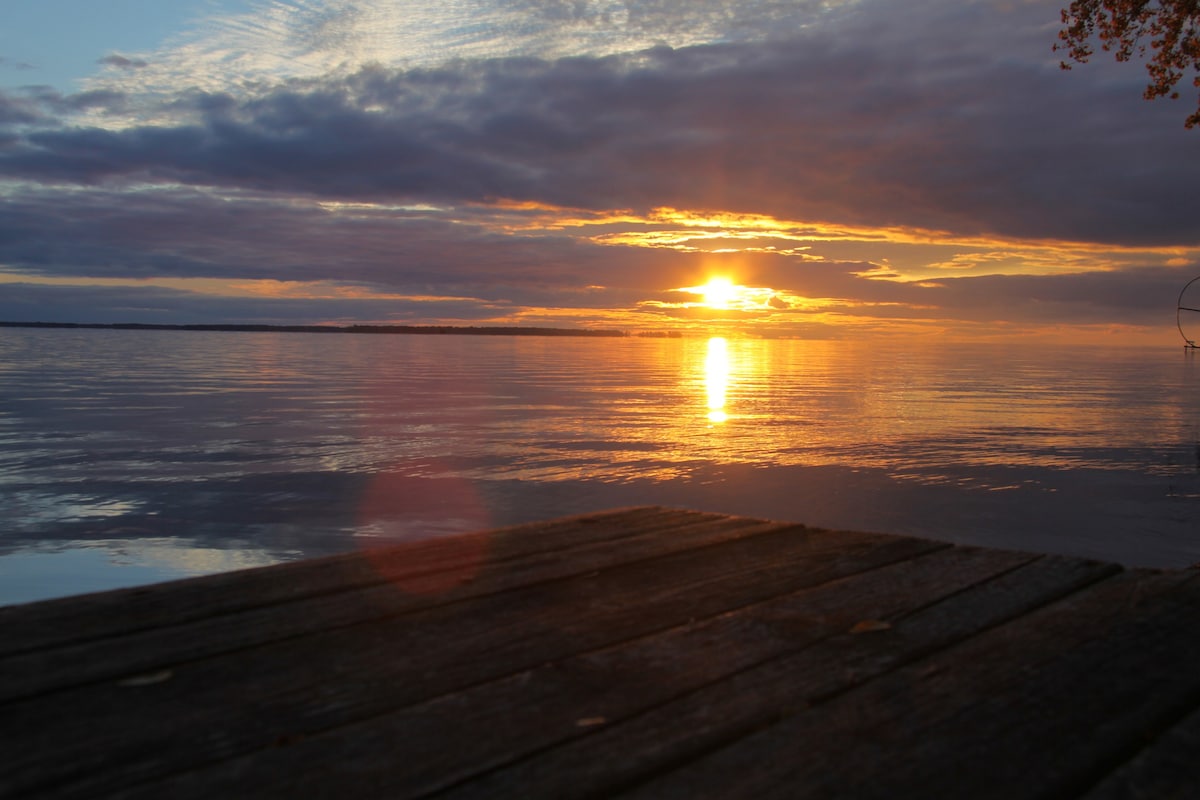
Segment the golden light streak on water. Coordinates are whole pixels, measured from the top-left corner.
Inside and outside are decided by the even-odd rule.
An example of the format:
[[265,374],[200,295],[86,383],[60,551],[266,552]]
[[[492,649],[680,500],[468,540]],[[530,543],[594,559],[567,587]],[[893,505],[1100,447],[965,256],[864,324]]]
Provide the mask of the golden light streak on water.
[[718,424],[726,422],[729,417],[725,409],[730,372],[730,362],[727,341],[721,337],[711,337],[708,342],[708,349],[705,364],[705,381],[708,410],[707,417],[709,421]]

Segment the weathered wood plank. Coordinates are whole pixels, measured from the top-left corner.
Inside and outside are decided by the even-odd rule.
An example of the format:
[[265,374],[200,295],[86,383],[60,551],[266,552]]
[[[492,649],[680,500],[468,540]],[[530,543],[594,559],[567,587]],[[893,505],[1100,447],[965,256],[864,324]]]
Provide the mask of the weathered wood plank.
[[[91,682],[161,669],[177,663],[324,630],[371,622],[540,582],[565,578],[617,565],[773,531],[798,528],[794,525],[716,516],[688,518],[686,523],[646,525],[647,533],[588,541],[546,552],[540,551],[472,565],[480,572],[462,573],[459,568],[406,572],[401,578],[340,592],[301,597],[290,602],[258,606],[128,634],[50,647],[0,658],[0,700],[10,700]],[[242,573],[252,587],[260,583],[261,572]],[[438,548],[438,555],[454,552]],[[253,591],[238,587],[241,593]]]
[[[0,774],[0,792],[90,797],[128,782],[149,780],[345,724],[582,652],[717,614],[948,546],[934,543],[856,534],[829,535],[796,527],[617,566],[594,573],[419,610],[396,618],[316,633],[175,666],[169,680],[132,689],[113,683],[95,684],[8,704],[0,717],[0,734],[14,745],[6,754],[9,764]],[[230,725],[231,704],[238,714],[237,725]]]
[[[802,711],[631,792],[632,797],[870,797],[969,797],[1070,796],[1079,792],[1095,774],[1193,696],[1200,683],[1200,638],[1183,621],[1196,618],[1200,605],[1196,574],[1159,575],[1136,571],[1122,575]],[[818,751],[838,757],[813,759],[806,755]]]
[[[1046,605],[1120,571],[1115,566],[1054,557],[1045,557],[909,613],[883,617],[893,626],[888,630],[855,634],[843,631],[808,648],[762,663],[624,721],[602,727],[570,742],[465,782],[438,796],[461,800],[480,798],[573,798],[602,797],[689,762],[791,714],[799,713],[825,698],[847,690]],[[804,757],[821,762],[840,757],[814,737]],[[804,796],[802,784],[793,796]]]
[[[587,734],[590,729],[615,723],[781,654],[798,651],[845,630],[864,619],[896,618],[1032,562],[1036,556],[958,548],[934,552],[736,610],[714,618],[548,664],[319,735],[221,763],[203,771],[179,775],[166,782],[140,786],[129,797],[205,798],[241,792],[258,797],[340,797],[348,784],[372,796],[407,797],[442,789],[492,768]],[[305,773],[304,766],[320,759],[331,766],[317,774]],[[395,759],[395,742],[406,742],[404,760]],[[302,774],[302,782],[280,781],[279,776]],[[487,732],[483,735],[463,736],[463,730]]]
[[128,591],[0,610],[0,699],[0,796],[52,798],[371,795],[457,798],[686,797],[1086,797],[1182,796],[1200,789],[1194,762],[1200,736],[1200,574],[1133,571],[1081,560],[1002,552],[650,507]]
[[1132,759],[1104,777],[1100,782],[1084,795],[1084,800],[1141,800],[1147,798],[1158,800],[1191,800],[1200,796],[1200,696],[1193,699],[1193,712],[1164,732]]
[[379,584],[469,566],[485,551],[492,562],[627,536],[718,519],[718,515],[642,506],[396,545],[374,550],[368,560],[359,552],[171,582],[0,608],[0,655],[113,636],[162,625],[170,625],[256,607]]

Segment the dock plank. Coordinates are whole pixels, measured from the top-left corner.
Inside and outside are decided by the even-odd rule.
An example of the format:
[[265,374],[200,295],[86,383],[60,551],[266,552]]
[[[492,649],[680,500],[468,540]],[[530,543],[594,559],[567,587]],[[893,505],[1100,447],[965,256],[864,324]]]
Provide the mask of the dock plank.
[[[265,752],[225,762],[201,776],[182,775],[164,784],[144,787],[134,796],[186,798],[241,789],[259,797],[288,796],[301,788],[263,779],[267,775],[296,774],[314,758],[328,758],[335,766],[318,776],[306,775],[302,789],[309,796],[336,796],[348,780],[385,796],[434,792],[485,771],[612,724],[782,654],[798,651],[846,630],[863,619],[902,615],[1030,562],[1035,556],[956,549],[940,550],[779,597],[636,640],[547,664],[497,681],[482,684]],[[411,737],[415,745],[401,765],[388,759],[396,737]],[[463,739],[463,728],[489,731],[493,735]]]
[[[145,778],[169,770],[265,748],[389,709],[567,656],[740,607],[792,589],[821,583],[948,546],[944,544],[863,534],[814,532],[801,526],[776,526],[757,535],[629,563],[569,579],[528,584],[502,593],[423,608],[401,616],[327,630],[175,665],[170,680],[135,692],[96,691],[91,685],[43,694],[10,704],[0,722],[0,736],[17,739],[7,753],[14,763],[0,775],[0,790],[31,791],[43,780],[79,784],[79,797],[93,794],[97,780]],[[229,696],[239,697],[236,726],[229,723]]]
[[[1191,687],[1200,682],[1200,643],[1180,621],[1195,618],[1200,602],[1196,587],[1196,574],[1162,575],[1134,572],[1117,576],[928,658],[804,710],[628,794],[632,797],[789,797],[798,784],[812,797],[966,796],[984,798],[1022,797],[1035,785],[1043,797],[1077,795],[1119,752],[1118,743],[1142,742],[1162,708],[1188,702]],[[799,757],[814,745],[841,755],[831,763]],[[1153,605],[1155,612],[1147,618],[1144,605]]]
[[[1116,574],[1116,566],[1045,556],[930,605],[892,619],[888,630],[855,634],[846,629],[802,651],[772,659],[626,721],[461,784],[436,796],[458,800],[482,798],[584,798],[609,796],[654,776],[687,764],[793,714],[804,712],[821,700],[859,686],[914,661]],[[832,752],[819,744],[813,753]]]
[[809,528],[796,524],[645,506],[168,584],[0,609],[0,796],[46,798],[344,797],[540,798],[631,797],[1080,797],[1183,796],[1200,784],[1189,766],[1200,732],[1200,572],[1133,570],[1086,560],[971,548],[904,537]]
[[[576,536],[554,551],[527,550],[524,554],[472,564],[478,569],[465,574],[453,548],[430,548],[435,566],[418,569],[419,562],[405,562],[406,571],[392,570],[390,580],[383,580],[377,571],[370,583],[357,582],[341,591],[297,595],[289,602],[250,604],[206,616],[102,637],[61,643],[13,653],[0,661],[0,700],[15,699],[83,683],[153,671],[180,661],[187,661],[320,631],[370,622],[532,584],[589,573],[614,565],[668,554],[775,530],[799,530],[802,526],[723,517],[695,517],[669,526],[647,525],[648,532],[579,542]],[[244,576],[251,587],[239,587],[239,592],[248,596],[261,581],[267,589],[291,579],[286,569],[275,575],[256,571]],[[607,525],[592,525],[588,532],[611,532]],[[390,549],[383,558],[394,560],[398,554]],[[368,553],[358,561],[376,559]],[[443,568],[447,554],[451,566]]]
[[81,597],[69,597],[20,606],[0,607],[0,656],[129,633],[329,593],[336,593],[463,567],[476,563],[485,547],[491,563],[535,553],[551,553],[576,544],[618,539],[719,519],[719,515],[674,511],[658,507],[637,507],[395,545],[372,552],[359,551],[322,558],[99,593]]
[[[1183,719],[1172,725],[1118,769],[1106,775],[1083,796],[1088,800],[1134,800],[1138,798],[1154,798],[1158,800],[1187,800],[1200,796],[1200,770],[1197,765],[1200,754],[1200,711],[1193,711]],[[1200,706],[1200,701],[1195,701],[1193,707]]]

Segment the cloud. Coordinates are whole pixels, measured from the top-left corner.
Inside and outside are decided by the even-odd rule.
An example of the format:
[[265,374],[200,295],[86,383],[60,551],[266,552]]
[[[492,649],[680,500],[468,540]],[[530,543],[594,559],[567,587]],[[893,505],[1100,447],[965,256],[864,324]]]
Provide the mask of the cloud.
[[[27,125],[46,119],[36,103],[30,101],[29,99],[0,92],[0,126]],[[8,134],[10,146],[17,144],[20,140],[12,133]],[[4,134],[3,128],[0,127],[0,134]]]
[[[1171,121],[1178,109],[1139,100],[1137,74],[1120,83],[1060,71],[1050,57],[1020,59],[1028,45],[1013,45],[1017,33],[1031,29],[1030,10],[993,20],[988,3],[925,5],[926,17],[879,3],[821,26],[800,27],[785,38],[749,43],[711,44],[602,57],[484,59],[408,71],[372,66],[347,75],[286,81],[252,94],[194,93],[170,97],[171,122],[117,129],[65,127],[34,131],[0,157],[4,173],[34,181],[166,183],[372,201],[452,203],[523,200],[584,208],[700,207],[871,225],[907,225],[962,233],[1136,244],[1193,244],[1200,240],[1200,224],[1187,209],[1200,172],[1192,138]],[[60,98],[56,106],[115,105],[124,95]],[[990,37],[991,30],[1012,18],[1014,33]],[[342,26],[340,12],[328,18],[327,38]]]
[[628,289],[660,288],[662,281],[682,280],[694,266],[677,254],[636,248],[618,255],[610,248],[593,245],[567,232],[511,233],[496,229],[494,217],[480,209],[478,219],[466,208],[448,219],[438,210],[362,208],[355,210],[256,196],[227,197],[194,190],[158,191],[44,191],[0,199],[0,263],[30,276],[97,278],[193,278],[300,281],[334,280],[377,287],[378,291],[477,297],[486,300],[545,300],[554,293],[568,293],[571,303],[581,302],[580,289],[598,281]]
[[27,137],[41,130],[54,130],[73,125],[79,115],[92,115],[99,120],[126,112],[129,108],[127,95],[111,90],[99,89],[69,94],[64,94],[48,86],[31,85],[14,92],[0,91],[0,132],[4,132],[3,127],[21,127],[21,137],[28,144]]
[[[508,324],[520,319],[588,321],[613,327],[653,326],[675,313],[643,303],[679,301],[666,287],[694,285],[698,268],[693,254],[661,249],[593,244],[568,230],[531,233],[503,231],[488,209],[467,210],[449,221],[436,209],[327,208],[321,203],[280,203],[269,197],[218,198],[202,191],[50,192],[6,199],[0,207],[0,263],[43,282],[108,282],[107,286],[4,286],[0,319],[66,321],[225,322],[392,321]],[[867,262],[809,262],[778,254],[756,253],[724,256],[737,266],[746,285],[773,287],[760,312],[744,315],[747,322],[796,328],[831,313],[847,319],[903,320],[984,323],[1169,325],[1172,299],[1198,264],[1193,260],[1177,266],[1043,275],[988,275],[927,280],[879,280],[880,270]],[[172,282],[204,289],[208,294],[168,288]],[[190,280],[224,282],[216,288]]]
[[36,66],[27,62],[21,61],[15,61],[7,57],[0,56],[0,68],[5,68],[20,71],[27,71],[36,69]]
[[93,77],[90,88],[114,88],[127,92],[173,93],[184,87],[206,91],[253,91],[253,87],[287,78],[309,79],[348,74],[372,64],[404,69],[437,67],[452,61],[513,57],[547,59],[580,56],[596,57],[640,51],[655,46],[681,47],[712,42],[759,41],[777,31],[803,28],[856,6],[855,0],[692,0],[685,4],[646,0],[454,0],[434,4],[412,0],[258,0],[245,13],[209,17],[146,57],[151,66],[135,77],[109,72]]
[[[292,287],[337,286],[360,298],[273,297],[262,312],[244,299],[193,297],[157,286],[137,296],[190,312],[298,320],[301,313],[366,321],[445,313],[456,319],[510,318],[515,314],[643,312],[669,288],[694,284],[702,264],[726,265],[781,292],[767,310],[784,320],[817,312],[785,297],[814,298],[838,314],[917,319],[1151,322],[1164,294],[1193,265],[1200,225],[1190,207],[1200,167],[1176,105],[1142,102],[1140,71],[1109,64],[1063,74],[1051,50],[1058,19],[1054,2],[696,2],[685,7],[654,2],[458,2],[443,4],[280,1],[255,5],[258,13],[213,20],[154,54],[110,54],[84,92],[65,95],[37,86],[0,98],[0,266],[33,279],[277,281]],[[663,242],[691,220],[662,217],[671,208],[728,214],[691,252],[636,246],[653,233]],[[887,259],[898,237],[820,236],[831,229],[923,231],[930,241]],[[83,309],[61,286],[22,291]],[[775,240],[755,220],[799,220]],[[1102,262],[1099,246],[1140,249]],[[111,303],[122,290],[90,288]],[[1023,269],[1054,275],[982,275]]]
[[97,63],[122,69],[143,69],[149,66],[149,62],[140,58],[131,58],[114,53],[99,59]]
[[468,325],[495,317],[498,310],[483,303],[467,301],[440,302],[357,299],[319,299],[227,297],[149,286],[55,286],[7,283],[0,294],[0,320],[23,322],[82,322],[96,324],[132,323],[151,324],[346,324],[388,321],[399,323],[425,324],[432,319],[452,320],[454,324]]

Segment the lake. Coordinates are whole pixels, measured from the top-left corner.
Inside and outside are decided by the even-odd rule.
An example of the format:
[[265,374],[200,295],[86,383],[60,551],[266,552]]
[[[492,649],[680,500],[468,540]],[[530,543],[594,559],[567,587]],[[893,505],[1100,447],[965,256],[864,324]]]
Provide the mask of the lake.
[[0,603],[11,603],[240,568],[619,506],[657,504],[1118,561],[1130,565],[1181,567],[1200,561],[1200,366],[1183,348],[1125,349],[916,342],[394,335],[9,328],[0,332]]

